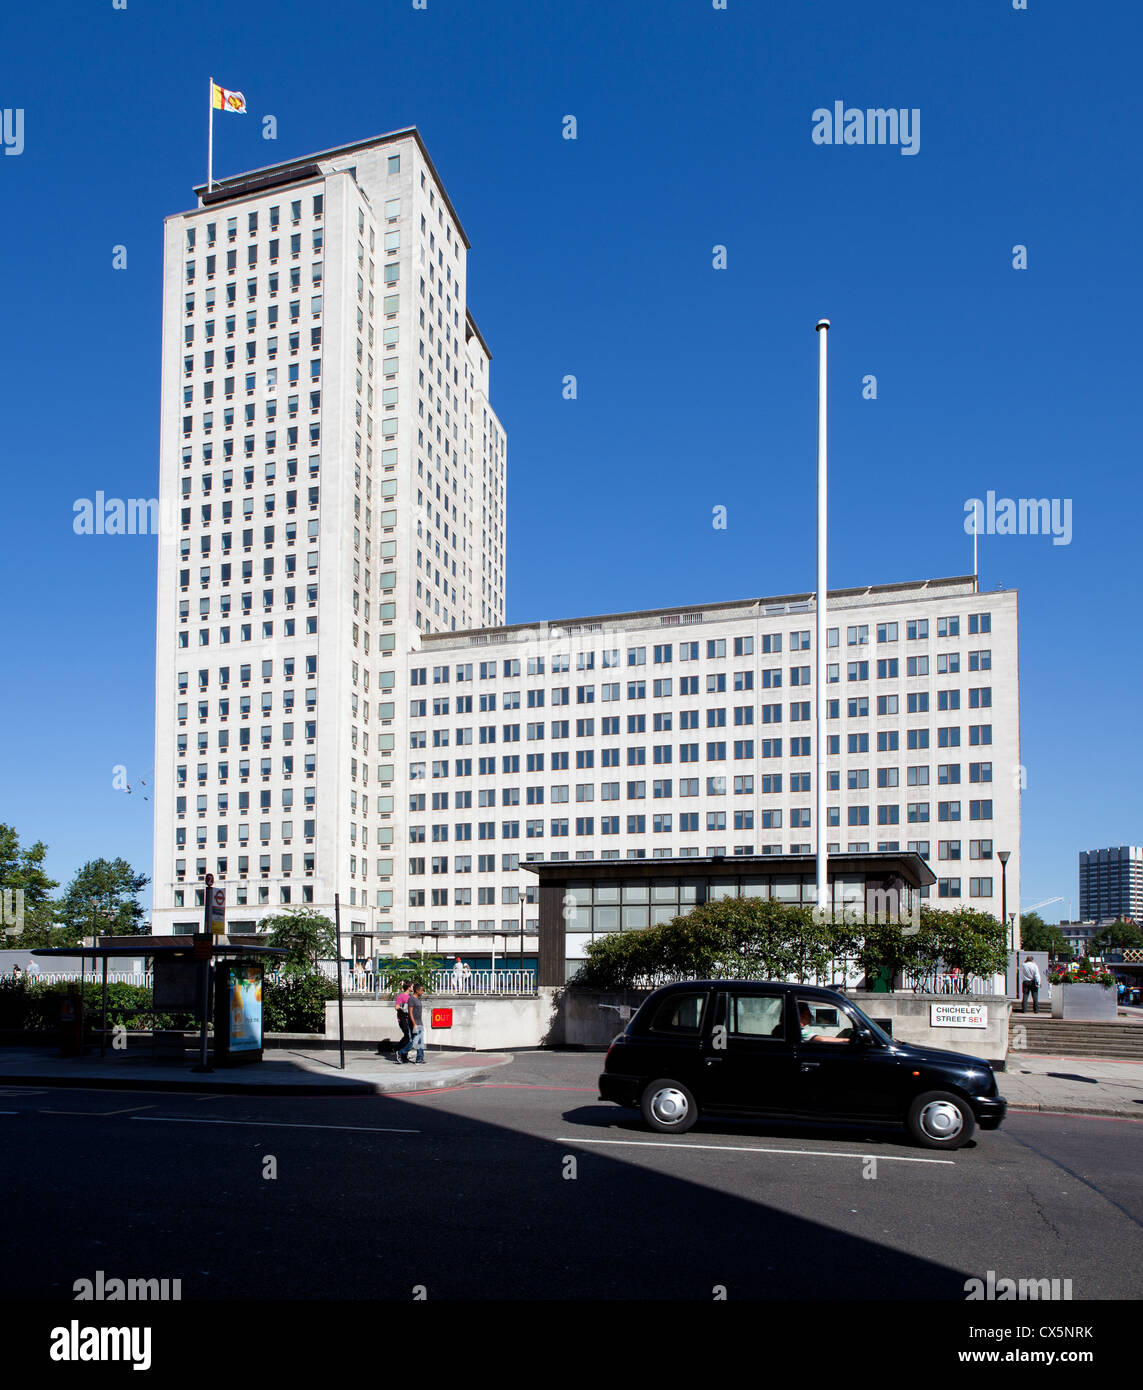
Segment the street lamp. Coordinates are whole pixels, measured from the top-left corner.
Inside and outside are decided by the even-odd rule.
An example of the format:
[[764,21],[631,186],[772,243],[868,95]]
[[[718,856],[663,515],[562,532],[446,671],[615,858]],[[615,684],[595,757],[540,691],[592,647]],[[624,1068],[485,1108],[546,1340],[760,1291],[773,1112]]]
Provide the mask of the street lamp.
[[[1009,926],[1007,910],[1006,881],[1006,873],[1007,863],[1010,857],[1010,851],[999,851],[997,856],[1001,863],[1002,869],[1002,925]],[[1011,926],[1011,944],[1010,949],[1015,956],[1014,915]],[[1015,981],[1018,986],[1018,973],[1014,962]]]

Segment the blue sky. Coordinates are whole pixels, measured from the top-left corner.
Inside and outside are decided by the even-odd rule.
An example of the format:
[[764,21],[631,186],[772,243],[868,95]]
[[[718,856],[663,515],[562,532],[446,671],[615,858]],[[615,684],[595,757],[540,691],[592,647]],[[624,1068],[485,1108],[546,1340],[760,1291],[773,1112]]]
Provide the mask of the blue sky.
[[[471,239],[469,304],[494,353],[492,399],[508,432],[508,621],[812,590],[817,317],[831,317],[831,588],[965,573],[972,568],[964,499],[986,495],[1072,499],[1072,543],[1026,535],[981,538],[981,588],[1018,587],[1021,597],[1024,905],[1060,894],[1075,912],[1077,850],[1143,840],[1139,712],[1140,304],[1137,59],[1143,45],[1143,11],[1124,0],[1084,12],[1063,0],[963,0],[956,7],[844,0],[615,3],[345,3],[50,3],[9,8],[0,23],[0,107],[24,110],[24,152],[0,158],[6,272],[0,309],[6,531],[0,554],[6,677],[0,690],[3,772],[0,818],[50,845],[49,870],[63,882],[88,858],[120,855],[151,872],[151,807],[138,788],[153,766],[154,538],[73,535],[75,498],[157,494],[162,218],[194,204],[191,186],[205,179],[208,75],[247,94],[250,115],[216,120],[215,174],[223,176],[416,123]],[[920,149],[814,145],[811,112],[835,103],[920,110]],[[125,765],[133,794],[112,790],[114,766]],[[563,400],[561,380],[574,373],[580,398]],[[862,399],[862,377],[877,375],[877,400]],[[561,138],[564,115],[577,116],[578,139]],[[1028,247],[1028,269],[1012,269],[1014,245]],[[265,114],[277,117],[277,140],[262,139]],[[127,269],[112,269],[113,246],[127,247]],[[727,247],[727,269],[712,269],[714,246]],[[716,505],[728,508],[725,531],[710,525]]]

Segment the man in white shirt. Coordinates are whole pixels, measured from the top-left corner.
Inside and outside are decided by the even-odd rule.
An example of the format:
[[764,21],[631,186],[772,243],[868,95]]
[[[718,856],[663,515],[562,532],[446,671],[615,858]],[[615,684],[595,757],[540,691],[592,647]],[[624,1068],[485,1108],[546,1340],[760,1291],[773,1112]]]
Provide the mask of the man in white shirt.
[[1038,1002],[1038,993],[1041,982],[1040,970],[1033,957],[1028,954],[1020,967],[1020,978],[1022,1003],[1021,1012],[1026,1012],[1027,1001],[1029,993],[1031,993],[1034,1014],[1037,1010]]

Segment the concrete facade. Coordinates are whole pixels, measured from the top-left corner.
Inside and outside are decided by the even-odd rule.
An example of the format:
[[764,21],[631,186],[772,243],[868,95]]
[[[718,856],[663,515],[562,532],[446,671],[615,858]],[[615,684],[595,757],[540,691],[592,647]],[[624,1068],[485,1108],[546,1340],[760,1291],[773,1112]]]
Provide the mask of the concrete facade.
[[490,353],[466,306],[468,240],[417,131],[410,129],[199,188],[199,207],[168,219],[165,227],[160,510],[156,684],[154,931],[187,930],[200,916],[205,872],[226,885],[230,932],[252,931],[269,912],[311,905],[328,913],[340,891],[348,932],[392,927],[394,845],[404,837],[398,705],[405,697],[404,657],[422,631],[503,621],[506,442],[488,401]]
[[[425,998],[426,1049],[493,1051],[516,1048],[563,1047],[606,1049],[651,991],[609,992],[541,987],[535,997],[503,998]],[[1000,1063],[1007,1054],[1010,1001],[1000,996],[962,1000],[948,995],[880,994],[851,994],[854,1003],[876,1021],[889,1020],[893,1036],[904,1042],[954,1051]],[[400,1037],[391,1000],[345,1000],[345,1038],[351,1042],[398,1041]],[[944,1028],[930,1025],[930,1005],[966,1002],[987,1007],[988,1024],[984,1029]],[[434,1006],[453,1009],[453,1026],[434,1030],[429,1024]],[[326,1004],[326,1038],[337,1037],[337,1003]]]
[[467,307],[469,242],[418,132],[410,128],[198,188],[199,207],[169,218],[165,229],[156,696],[154,932],[195,929],[208,871],[226,891],[229,933],[253,932],[268,914],[308,906],[330,915],[339,893],[346,944],[357,954],[428,949],[451,955],[519,940],[522,908],[527,952],[535,953],[538,918],[522,861],[811,854],[821,829],[833,854],[915,849],[934,869],[934,905],[1001,911],[999,849],[1009,849],[1009,904],[1019,910],[1020,786],[1017,596],[963,576],[835,591],[829,595],[827,826],[812,825],[815,595],[808,593],[505,626],[506,438],[489,404],[490,351]]

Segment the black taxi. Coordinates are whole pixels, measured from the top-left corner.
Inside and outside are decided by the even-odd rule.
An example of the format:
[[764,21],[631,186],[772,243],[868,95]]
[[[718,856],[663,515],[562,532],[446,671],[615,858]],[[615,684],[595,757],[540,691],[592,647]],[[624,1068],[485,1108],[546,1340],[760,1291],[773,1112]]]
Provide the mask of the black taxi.
[[600,1098],[639,1110],[649,1128],[664,1133],[685,1133],[702,1114],[904,1125],[917,1143],[930,1148],[955,1149],[970,1141],[976,1127],[995,1130],[1007,1110],[989,1061],[955,1052],[919,1047],[894,1040],[842,993],[824,988],[778,982],[709,980],[677,982],[653,992],[609,1048],[599,1083]]

